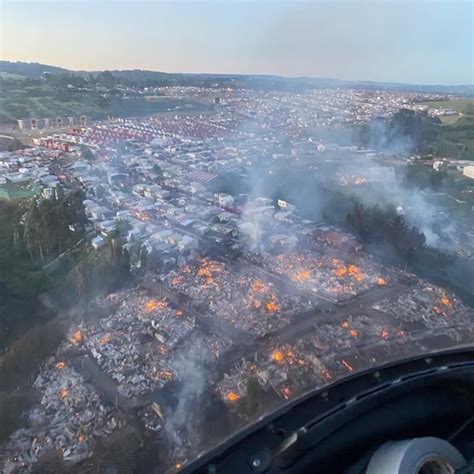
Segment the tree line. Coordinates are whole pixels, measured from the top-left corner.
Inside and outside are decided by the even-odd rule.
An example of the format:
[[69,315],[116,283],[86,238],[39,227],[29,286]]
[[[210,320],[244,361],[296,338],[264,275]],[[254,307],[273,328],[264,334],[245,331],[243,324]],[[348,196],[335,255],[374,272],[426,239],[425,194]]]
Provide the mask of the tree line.
[[424,247],[426,240],[425,235],[415,227],[410,227],[406,222],[403,216],[398,214],[393,208],[383,208],[376,206],[367,208],[356,201],[346,218],[346,223],[350,230],[365,242],[381,242],[390,246],[395,250],[397,254],[405,258],[410,257]]
[[427,154],[436,152],[436,143],[441,130],[441,121],[436,117],[429,116],[427,112],[416,112],[410,109],[402,108],[387,120],[378,118],[362,126],[359,130],[358,142],[363,145],[371,148],[398,151],[405,151],[410,153]]
[[56,257],[84,236],[84,228],[86,219],[83,202],[86,196],[81,188],[66,194],[59,186],[55,192],[55,196],[48,199],[32,200],[22,222],[18,227],[17,232],[22,232],[24,245],[32,261],[39,260],[44,261]]
[[403,216],[397,214],[396,210],[392,208],[382,208],[378,206],[365,207],[356,201],[346,217],[346,227],[355,234],[370,247],[381,254],[384,259],[392,263],[411,267],[414,272],[421,277],[430,279],[438,284],[449,287],[463,298],[466,303],[474,306],[474,267],[469,260],[457,254],[449,253],[427,246],[424,234],[415,227],[407,224]]

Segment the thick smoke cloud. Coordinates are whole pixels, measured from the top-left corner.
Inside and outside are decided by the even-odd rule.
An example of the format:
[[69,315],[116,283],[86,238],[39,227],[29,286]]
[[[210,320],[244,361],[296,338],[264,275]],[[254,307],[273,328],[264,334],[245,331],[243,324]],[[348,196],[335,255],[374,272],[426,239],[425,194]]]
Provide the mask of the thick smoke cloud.
[[[340,213],[342,206],[338,194],[347,201],[355,197],[362,204],[368,207],[377,205],[386,208],[394,208],[403,216],[408,225],[418,228],[425,236],[427,246],[447,251],[457,244],[458,225],[466,224],[461,221],[451,221],[446,210],[435,193],[411,186],[405,181],[405,170],[410,164],[398,166],[397,172],[392,163],[387,164],[375,157],[358,154],[360,158],[351,163],[348,158],[348,152],[341,149],[336,152],[323,152],[315,157],[313,169],[306,168],[303,172],[295,172],[291,161],[286,170],[275,160],[268,160],[266,167],[258,166],[250,170],[248,178],[250,200],[260,197],[277,197],[275,191],[283,190],[288,200],[297,206],[299,213],[317,222],[323,221],[325,216]],[[388,158],[394,154],[407,158],[413,154],[414,146],[412,138],[398,130],[388,126],[386,121],[375,120],[365,127],[369,133],[366,148],[383,154]],[[259,215],[255,215],[244,208],[240,229],[247,232],[251,231],[255,248],[259,247],[264,229],[265,220]],[[340,186],[339,179],[342,175],[360,176],[366,180],[364,186]],[[327,134],[325,144],[337,143],[337,135]]]
[[169,410],[165,415],[164,433],[169,442],[172,447],[173,452],[171,457],[181,461],[184,452],[189,453],[197,450],[202,439],[202,422],[204,418],[204,412],[195,408],[202,406],[202,398],[207,384],[205,372],[198,360],[203,360],[204,356],[199,350],[194,350],[182,355],[175,363],[175,374],[179,381],[177,387],[177,391],[173,395],[176,399],[177,404],[174,409]]

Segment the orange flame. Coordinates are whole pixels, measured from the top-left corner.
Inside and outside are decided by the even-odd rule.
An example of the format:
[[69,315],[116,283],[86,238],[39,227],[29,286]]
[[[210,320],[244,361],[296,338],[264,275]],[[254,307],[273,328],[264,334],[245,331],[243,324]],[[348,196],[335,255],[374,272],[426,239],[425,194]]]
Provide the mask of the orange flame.
[[384,340],[388,339],[389,335],[389,331],[387,329],[383,328],[381,331],[380,335]]
[[347,273],[347,269],[345,267],[342,267],[338,268],[334,271],[336,275],[336,276],[341,277],[346,275]]
[[342,328],[349,328],[349,323],[348,321],[344,321],[341,325]]
[[110,340],[110,334],[106,334],[100,338],[100,343],[103,344],[107,344]]
[[280,309],[274,298],[274,296],[265,306],[265,307],[268,312],[275,313],[279,311]]
[[264,293],[268,292],[269,288],[259,279],[257,279],[252,283],[250,288],[252,292],[260,293]]
[[56,364],[56,368],[59,369],[63,369],[65,367],[65,363],[63,362],[59,362]]
[[384,279],[380,277],[377,280],[377,284],[380,286],[385,286],[386,284],[386,283],[385,279]]
[[[361,272],[359,268],[355,265],[352,264],[347,266],[340,266],[334,270],[334,272],[338,277],[349,276],[353,277],[356,281],[360,281],[364,279],[364,277]],[[334,264],[336,262],[340,262],[336,259],[331,260]]]
[[229,392],[226,397],[228,400],[232,402],[240,399],[241,398],[240,395],[234,392]]
[[359,333],[357,330],[353,329],[351,329],[350,332],[351,337],[358,337]]
[[283,361],[284,357],[284,355],[283,353],[279,351],[275,351],[274,353],[273,351],[273,359],[278,362],[279,362]]
[[451,302],[448,297],[442,297],[440,301],[444,306],[451,306],[452,303]]
[[159,300],[151,299],[145,302],[145,309],[147,312],[151,312],[157,309],[165,309],[168,305],[166,301],[164,300]]
[[176,316],[178,317],[182,317],[184,314],[185,313],[181,310],[177,310],[176,312]]
[[80,434],[78,437],[78,441],[81,442],[85,440],[85,436],[84,434]]
[[64,387],[60,390],[59,395],[61,399],[65,399],[68,395],[68,389]]
[[158,374],[158,377],[161,379],[167,380],[168,381],[173,379],[173,372],[170,370],[160,370]]
[[209,269],[205,267],[201,267],[198,271],[198,276],[203,277],[212,278],[212,275]]
[[82,334],[80,330],[77,330],[72,336],[72,340],[76,343],[78,344],[82,342]]
[[296,282],[304,281],[309,279],[311,275],[309,271],[306,270],[302,270],[300,271],[294,275],[293,275],[291,279]]

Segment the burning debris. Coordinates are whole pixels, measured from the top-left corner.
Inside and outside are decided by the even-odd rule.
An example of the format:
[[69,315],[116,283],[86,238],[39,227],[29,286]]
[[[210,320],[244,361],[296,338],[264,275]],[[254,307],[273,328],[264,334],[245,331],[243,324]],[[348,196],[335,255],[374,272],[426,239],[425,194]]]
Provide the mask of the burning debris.
[[28,425],[12,434],[10,440],[0,454],[0,463],[6,470],[1,472],[12,472],[19,468],[23,472],[29,471],[34,463],[47,451],[51,449],[57,449],[61,451],[65,461],[77,462],[88,457],[96,439],[108,436],[113,432],[124,426],[124,422],[117,417],[112,410],[102,404],[98,394],[89,387],[81,376],[62,362],[50,362],[33,383],[41,396],[40,403],[32,408],[28,414]]
[[280,254],[273,258],[267,256],[262,263],[270,270],[281,276],[287,277],[301,289],[330,298],[336,301],[345,301],[376,286],[387,286],[387,277],[381,277],[377,269],[365,259],[359,257],[357,263],[349,263],[344,260],[326,255],[319,255],[307,252],[298,254],[292,253]]
[[265,275],[259,275],[250,267],[234,267],[219,261],[202,259],[199,264],[194,264],[183,266],[171,272],[165,279],[170,289],[184,294],[191,299],[193,304],[196,308],[205,312],[218,322],[223,322],[253,335],[263,335],[285,326],[289,323],[291,315],[303,310],[307,309],[311,306],[300,296],[281,292]]
[[310,234],[311,238],[308,242],[315,244],[317,249],[326,247],[330,249],[335,249],[337,252],[348,255],[354,255],[362,250],[362,244],[352,235],[333,228],[318,228]]
[[[396,272],[377,266],[362,251],[361,243],[351,235],[334,228],[318,226],[299,217],[295,206],[279,199],[278,211],[270,198],[261,197],[242,202],[235,196],[211,193],[205,186],[223,171],[245,176],[262,145],[269,151],[278,135],[262,113],[267,107],[266,100],[259,105],[248,91],[241,101],[230,90],[225,100],[232,107],[218,107],[215,114],[194,115],[166,114],[162,117],[109,120],[71,133],[76,141],[97,146],[97,159],[65,166],[47,157],[39,168],[61,167],[61,181],[80,182],[87,189],[86,212],[99,235],[112,235],[118,221],[126,221],[128,229],[123,237],[133,269],[155,268],[158,272],[149,276],[160,284],[151,294],[134,289],[110,294],[103,303],[104,308],[112,308],[103,319],[85,322],[70,332],[55,361],[47,362],[35,384],[42,402],[29,413],[30,427],[15,432],[3,453],[16,455],[21,469],[26,470],[49,448],[61,449],[67,461],[87,458],[96,439],[121,427],[123,422],[101,403],[90,382],[76,373],[66,353],[82,354],[108,380],[129,403],[154,401],[136,412],[147,433],[170,441],[169,469],[179,471],[196,453],[205,450],[197,419],[212,386],[225,407],[251,421],[247,401],[255,385],[271,401],[280,404],[381,362],[376,356],[364,359],[364,351],[370,347],[390,358],[393,345],[412,346],[414,330],[439,329],[445,337],[451,326],[462,325],[466,335],[472,323],[468,308],[448,292],[421,282],[405,294],[399,293],[412,284],[406,278],[397,281]],[[288,110],[305,109],[284,104],[290,98],[283,92],[272,100],[283,105],[275,116],[286,136],[302,138],[301,120]],[[254,133],[241,140],[246,134],[226,112],[240,105],[246,116],[256,116],[264,143]],[[344,177],[336,173],[340,186],[359,186],[374,178],[355,175],[352,167]],[[167,390],[177,400],[173,409],[162,411],[156,400]],[[306,144],[295,144],[295,157],[311,152]],[[113,147],[129,139],[118,160]],[[29,164],[16,162],[15,167],[5,166],[9,173]],[[320,143],[314,153],[330,151]],[[376,294],[389,296],[374,305]],[[343,121],[351,107],[341,107]],[[98,235],[94,248],[106,242]],[[333,123],[324,107],[322,117]],[[99,181],[103,190],[101,199],[97,193]],[[241,251],[238,262],[228,263]],[[285,160],[276,154],[271,161]],[[238,129],[231,141],[228,134]],[[12,461],[1,459],[8,468]],[[261,407],[271,411],[272,403]],[[184,137],[202,138],[197,142]],[[353,113],[361,115],[362,106]],[[223,261],[210,257],[218,254]]]
[[298,347],[287,344],[283,344],[267,353],[259,354],[254,361],[245,361],[236,365],[233,370],[222,379],[217,385],[217,391],[220,395],[223,402],[227,404],[232,411],[236,408],[232,403],[247,395],[247,384],[250,377],[256,377],[261,388],[266,393],[273,393],[287,401],[294,394],[301,393],[309,384],[319,382],[324,378],[323,372],[329,373],[310,352],[305,352]]
[[427,328],[432,329],[463,324],[470,324],[472,317],[472,311],[453,295],[446,290],[436,286],[420,281],[419,284],[408,292],[401,295],[395,300],[391,300],[385,299],[373,305],[374,309],[386,313],[402,322],[404,326],[409,326],[415,324],[420,324]]
[[152,311],[166,309],[168,305],[168,303],[164,300],[148,299],[145,303],[144,307],[145,311],[150,312],[154,312]]
[[233,402],[240,399],[241,397],[240,395],[236,393],[231,391],[232,392],[227,393],[226,398],[228,401]]
[[135,290],[121,293],[121,302],[116,312],[92,325],[83,329],[85,345],[101,368],[118,383],[118,392],[127,397],[143,396],[162,386],[174,377],[169,353],[180,341],[184,341],[194,328],[194,320],[189,317],[175,317],[176,310],[164,300],[151,299]]
[[81,344],[83,340],[83,336],[81,331],[79,329],[72,334],[71,339],[74,343],[79,344]]
[[[378,346],[392,342],[396,343],[408,335],[405,331],[390,326],[386,327],[383,318],[379,321],[364,315],[350,315],[339,324],[317,324],[315,333],[310,333],[292,344],[279,344],[269,351],[258,352],[253,358],[239,363],[218,382],[216,390],[225,404],[229,405],[229,409],[234,410],[235,406],[229,402],[237,400],[229,398],[229,394],[237,394],[239,399],[246,396],[246,382],[251,375],[255,374],[262,389],[267,393],[273,393],[286,400],[299,396],[312,388],[329,383],[335,378],[351,373],[356,369],[350,355],[355,351]],[[336,353],[340,358],[334,359]]]

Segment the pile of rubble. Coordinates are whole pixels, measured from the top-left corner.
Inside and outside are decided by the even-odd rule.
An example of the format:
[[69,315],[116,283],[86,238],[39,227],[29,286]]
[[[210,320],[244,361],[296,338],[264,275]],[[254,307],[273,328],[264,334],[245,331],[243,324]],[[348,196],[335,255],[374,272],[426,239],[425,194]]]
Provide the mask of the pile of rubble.
[[84,383],[84,379],[64,362],[51,360],[37,378],[34,385],[41,395],[40,404],[31,409],[28,414],[28,427],[19,429],[12,434],[2,453],[8,455],[7,459],[0,459],[5,474],[18,470],[22,472],[29,470],[34,463],[49,449],[55,449],[61,452],[65,461],[76,462],[86,458],[90,453],[95,438],[108,436],[114,431],[124,426],[124,422],[117,418],[112,410],[101,403],[99,396],[88,384]]
[[184,294],[191,299],[193,305],[197,308],[204,311],[218,321],[222,321],[234,327],[254,335],[260,336],[285,326],[289,323],[291,316],[309,308],[312,304],[298,295],[292,295],[287,292],[279,291],[271,281],[263,275],[259,275],[250,267],[234,267],[219,261],[207,259],[202,259],[199,264],[186,265],[170,272],[165,278],[166,282],[170,289]]
[[420,329],[424,328],[435,329],[443,327],[471,324],[473,317],[472,311],[452,294],[446,290],[436,286],[420,281],[417,285],[408,292],[401,294],[396,300],[391,300],[385,299],[373,305],[373,308],[400,320],[404,325],[411,324],[418,325]]
[[255,377],[263,390],[268,393],[276,393],[278,397],[287,400],[303,392],[305,388],[314,385],[331,375],[313,354],[298,347],[283,343],[269,352],[257,354],[252,361],[242,361],[235,365],[216,385],[216,391],[224,403],[232,410],[238,406],[238,401],[247,395],[247,384],[251,377]]
[[337,301],[347,300],[375,286],[385,286],[389,281],[387,276],[381,276],[377,268],[365,259],[359,257],[356,263],[349,263],[339,258],[307,252],[297,253],[290,252],[273,257],[268,254],[263,261],[265,267],[279,275],[287,277],[301,289],[314,293],[323,295]]
[[109,316],[81,329],[81,343],[88,348],[100,367],[118,383],[118,392],[127,397],[142,396],[157,388],[161,387],[173,377],[170,355],[174,347],[187,340],[194,329],[194,320],[189,314],[185,314],[182,310],[173,308],[167,301],[150,298],[146,294],[135,290],[122,293],[119,297],[121,301],[117,310]]
[[217,385],[217,391],[222,399],[231,409],[237,406],[237,400],[245,397],[247,380],[253,373],[257,378],[260,385],[266,392],[273,391],[285,400],[300,395],[309,389],[330,381],[333,377],[332,370],[336,367],[339,371],[352,372],[353,368],[349,362],[343,359],[338,362],[334,361],[330,370],[326,358],[336,353],[342,355],[364,346],[372,346],[396,337],[405,337],[405,332],[401,330],[394,330],[392,326],[388,328],[381,322],[377,322],[365,315],[352,315],[339,324],[320,324],[316,326],[316,331],[298,340],[293,344],[281,344],[274,347],[269,351],[256,354],[253,360],[239,362],[223,378]]
[[173,360],[172,364],[174,368],[174,360],[179,358],[188,357],[191,353],[199,354],[199,360],[208,363],[214,363],[220,358],[222,354],[226,353],[232,348],[232,341],[221,334],[218,334],[211,331],[199,329],[195,329],[179,347],[176,347],[172,356]]
[[316,245],[323,245],[343,252],[347,254],[354,254],[362,249],[361,243],[352,235],[333,228],[325,228],[323,229],[317,229],[311,233],[311,237]]

